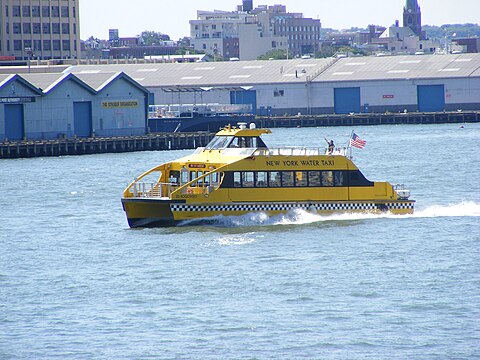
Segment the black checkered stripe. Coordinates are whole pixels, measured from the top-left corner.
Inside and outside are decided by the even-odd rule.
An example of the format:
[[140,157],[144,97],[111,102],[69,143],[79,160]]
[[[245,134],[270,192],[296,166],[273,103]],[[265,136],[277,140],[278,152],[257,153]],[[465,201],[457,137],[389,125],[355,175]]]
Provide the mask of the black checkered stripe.
[[396,203],[387,203],[386,205],[388,209],[413,209],[414,207],[414,203],[412,202],[400,202]]
[[[294,209],[301,209],[313,211],[334,211],[377,210],[378,208],[375,203],[318,203],[314,204],[308,203],[273,203],[267,204],[263,203],[259,204],[247,204],[244,203],[240,204],[203,205],[177,204],[171,204],[172,211],[177,212],[215,212],[238,211],[246,212],[275,211],[288,211]],[[413,203],[385,203],[387,209],[413,209]]]

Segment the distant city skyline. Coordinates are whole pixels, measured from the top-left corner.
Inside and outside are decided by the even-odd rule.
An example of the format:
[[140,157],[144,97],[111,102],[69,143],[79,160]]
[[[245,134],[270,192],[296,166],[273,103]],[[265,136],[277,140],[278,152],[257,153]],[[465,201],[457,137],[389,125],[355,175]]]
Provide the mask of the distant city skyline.
[[[165,6],[166,1],[152,0],[146,0],[135,2],[128,0],[80,0],[80,24],[81,38],[86,39],[91,36],[108,39],[108,29],[119,29],[121,38],[139,35],[144,30],[154,31],[168,34],[174,40],[190,35],[189,20],[195,20],[197,10],[218,10],[233,11],[243,2],[239,0],[183,0],[169,3]],[[287,12],[302,12],[304,16],[321,20],[322,28],[347,29],[351,27],[366,27],[370,24],[389,26],[399,19],[402,24],[402,13],[406,0],[389,0],[387,4],[384,0],[345,0],[327,1],[309,0],[305,1],[293,0],[254,0],[254,6],[280,4],[287,5]],[[422,24],[427,25],[436,25],[462,23],[479,23],[480,4],[479,0],[418,0],[422,13]]]

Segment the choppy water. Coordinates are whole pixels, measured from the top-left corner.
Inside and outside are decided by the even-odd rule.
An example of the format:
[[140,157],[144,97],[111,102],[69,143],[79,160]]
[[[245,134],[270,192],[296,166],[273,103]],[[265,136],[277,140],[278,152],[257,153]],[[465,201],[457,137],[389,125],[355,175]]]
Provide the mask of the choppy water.
[[[122,189],[133,177],[156,164],[188,153],[188,151],[151,152],[0,161],[0,181],[3,190],[0,199],[0,359],[298,359],[480,359],[480,124],[466,124],[464,129],[456,125],[359,127],[354,130],[367,141],[367,148],[355,151],[355,161],[369,179],[408,184],[417,203],[417,212],[410,216],[341,215],[325,217],[299,211],[276,217],[256,214],[235,218],[217,218],[215,224],[164,229],[129,230],[120,203]],[[338,145],[347,141],[351,128],[277,129],[265,139],[273,146],[286,145],[324,146],[323,136],[335,139]]]

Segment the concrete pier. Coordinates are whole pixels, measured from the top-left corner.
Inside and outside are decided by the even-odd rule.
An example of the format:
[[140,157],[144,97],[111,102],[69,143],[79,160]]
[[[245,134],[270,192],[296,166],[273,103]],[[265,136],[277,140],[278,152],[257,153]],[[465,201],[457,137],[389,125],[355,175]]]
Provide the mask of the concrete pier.
[[[214,135],[213,133],[199,132],[195,133],[154,133],[141,136],[123,137],[62,139],[50,140],[30,140],[0,143],[0,159],[90,154],[130,152],[137,151],[193,149],[206,145]],[[280,117],[256,117],[255,122],[258,127],[268,128],[291,127],[317,127],[340,126],[379,125],[420,124],[443,124],[450,123],[455,124],[480,122],[480,111],[473,111],[465,112],[420,113],[378,113],[345,115],[341,114],[288,116]]]
[[433,124],[456,123],[469,123],[480,122],[480,111],[445,112],[425,113],[411,112],[413,113],[377,113],[355,114],[304,115],[283,117],[279,116],[271,117],[257,117],[256,122],[257,126],[269,128],[284,127],[307,127],[330,126],[347,126],[370,125],[387,125],[410,124]]
[[0,159],[4,159],[55,156],[109,153],[115,153],[139,151],[160,150],[169,150],[192,149],[206,145],[215,134],[203,133],[164,133],[150,134],[142,136],[122,137],[100,138],[89,138],[25,141],[8,142],[0,143]]

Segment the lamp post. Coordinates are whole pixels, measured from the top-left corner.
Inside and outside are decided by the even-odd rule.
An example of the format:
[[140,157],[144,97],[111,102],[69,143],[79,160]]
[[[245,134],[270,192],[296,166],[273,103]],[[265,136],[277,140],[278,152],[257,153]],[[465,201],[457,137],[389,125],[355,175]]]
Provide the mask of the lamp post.
[[28,58],[28,73],[30,73],[31,59],[33,52],[31,47],[26,47],[25,50],[26,54],[27,52]]

